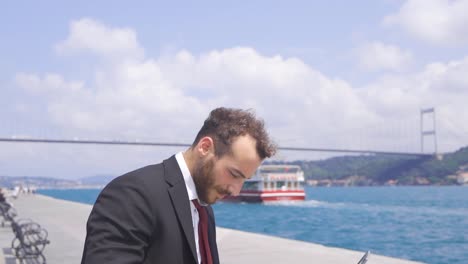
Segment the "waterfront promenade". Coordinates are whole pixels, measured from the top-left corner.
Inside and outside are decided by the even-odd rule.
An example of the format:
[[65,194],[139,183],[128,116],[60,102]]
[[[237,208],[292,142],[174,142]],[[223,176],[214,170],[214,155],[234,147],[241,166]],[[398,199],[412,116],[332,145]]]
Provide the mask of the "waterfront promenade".
[[[226,264],[242,263],[246,264],[307,263],[353,264],[358,262],[363,252],[327,247],[316,244],[292,240],[222,228],[217,228],[217,236],[221,263]],[[91,209],[90,205],[56,199],[38,194],[34,195],[23,195],[15,200],[11,200],[18,213],[18,218],[30,218],[48,230],[51,243],[43,250],[48,264],[69,264],[80,263],[85,235],[86,222]],[[0,264],[16,264],[17,262],[11,253],[10,246],[13,234],[8,224],[4,227],[0,227]],[[367,264],[415,264],[420,262],[410,261],[371,254]]]

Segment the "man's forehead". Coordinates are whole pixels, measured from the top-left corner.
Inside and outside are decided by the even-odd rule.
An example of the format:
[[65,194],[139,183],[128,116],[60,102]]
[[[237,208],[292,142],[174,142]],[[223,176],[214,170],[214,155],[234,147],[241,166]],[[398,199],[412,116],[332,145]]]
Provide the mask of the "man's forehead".
[[257,152],[256,145],[256,141],[254,138],[247,134],[247,135],[240,136],[238,137],[233,141],[229,152],[234,159],[244,160],[243,159],[255,160],[260,158]]
[[249,178],[253,175],[260,164],[261,160],[257,152],[256,147],[256,141],[250,136],[241,136],[234,141],[229,152],[225,154],[227,164],[230,168],[236,170],[242,174],[245,178]]

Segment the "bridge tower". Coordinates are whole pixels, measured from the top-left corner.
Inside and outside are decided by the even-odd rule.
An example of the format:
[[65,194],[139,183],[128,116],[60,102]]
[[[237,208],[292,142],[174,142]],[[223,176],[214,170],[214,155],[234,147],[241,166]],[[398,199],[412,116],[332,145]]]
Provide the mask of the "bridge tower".
[[[420,116],[420,121],[421,143],[421,153],[424,153],[424,149],[425,137],[431,137],[431,135],[433,139],[434,153],[437,157],[437,144],[436,127],[436,123],[435,110],[432,106],[432,108],[421,109]],[[429,121],[428,125],[424,125]],[[430,122],[431,120],[432,118],[432,122]]]

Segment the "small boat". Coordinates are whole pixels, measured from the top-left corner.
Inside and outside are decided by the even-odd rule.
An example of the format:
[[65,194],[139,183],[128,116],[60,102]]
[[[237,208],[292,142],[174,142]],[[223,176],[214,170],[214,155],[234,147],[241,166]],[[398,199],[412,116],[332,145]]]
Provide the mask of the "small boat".
[[301,201],[305,200],[304,181],[305,183],[304,174],[300,166],[294,165],[262,165],[257,170],[255,174],[252,178],[245,181],[243,187],[238,196],[228,196],[224,198],[225,201],[242,202],[258,202],[281,201]]

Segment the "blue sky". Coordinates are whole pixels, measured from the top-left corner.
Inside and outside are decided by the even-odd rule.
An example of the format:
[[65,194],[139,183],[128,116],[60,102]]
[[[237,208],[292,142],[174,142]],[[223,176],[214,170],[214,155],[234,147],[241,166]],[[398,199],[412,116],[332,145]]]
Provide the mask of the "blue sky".
[[[245,3],[221,1],[82,1],[74,3],[59,1],[5,1],[0,12],[0,83],[1,91],[0,136],[126,139],[190,142],[210,110],[217,106],[254,108],[265,120],[279,145],[405,151],[419,151],[419,109],[427,107],[436,107],[439,150],[452,151],[465,145],[468,140],[468,117],[466,106],[468,95],[468,16],[468,1],[464,0],[377,0],[370,1],[250,1]],[[138,166],[158,161],[178,150],[166,149],[19,145],[1,143],[0,148],[0,175],[39,175],[74,178],[104,173],[119,174]],[[319,154],[280,153],[276,159],[321,158]]]

